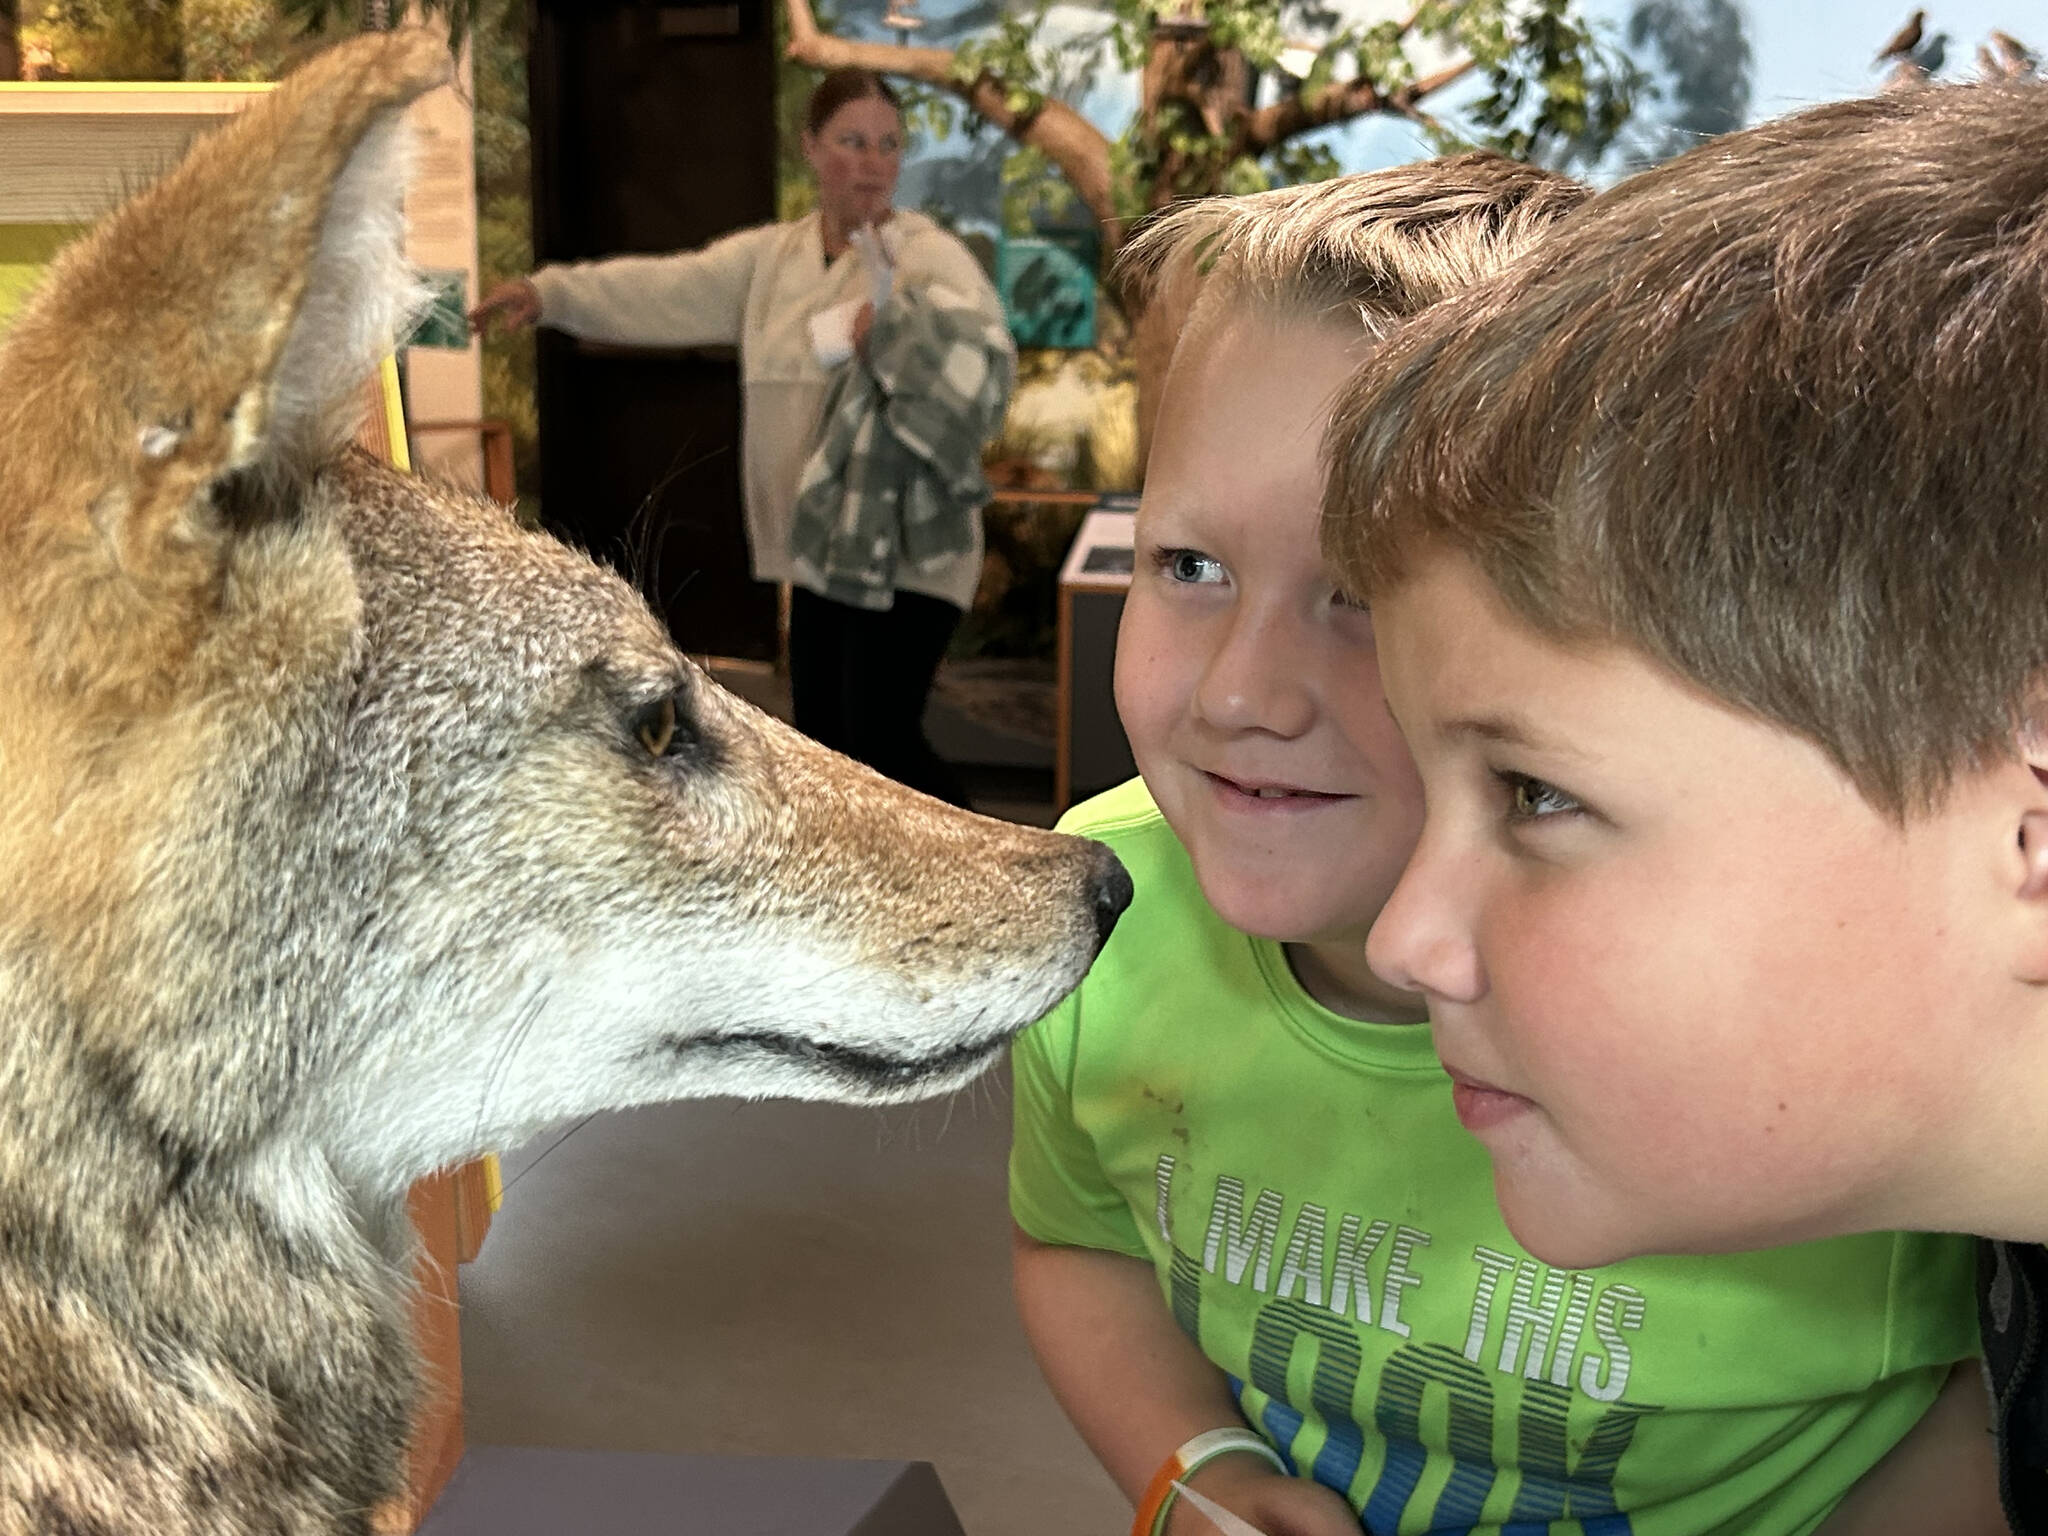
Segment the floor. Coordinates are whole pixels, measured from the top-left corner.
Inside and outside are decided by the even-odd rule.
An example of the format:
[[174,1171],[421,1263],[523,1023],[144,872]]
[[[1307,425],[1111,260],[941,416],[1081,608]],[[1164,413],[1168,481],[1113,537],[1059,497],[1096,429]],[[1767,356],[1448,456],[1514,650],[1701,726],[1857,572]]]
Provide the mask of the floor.
[[[1009,1117],[1008,1082],[999,1072],[948,1100],[880,1112],[825,1105],[702,1101],[594,1117],[505,1155],[506,1197],[479,1258],[462,1272],[465,1409],[472,1443],[932,1460],[969,1536],[1114,1536],[1128,1527],[1129,1508],[1067,1423],[1041,1382],[1011,1307],[1005,1181]],[[979,809],[1042,823],[1052,811],[1036,776],[984,766],[969,775]],[[754,676],[742,689],[773,707],[773,677]]]

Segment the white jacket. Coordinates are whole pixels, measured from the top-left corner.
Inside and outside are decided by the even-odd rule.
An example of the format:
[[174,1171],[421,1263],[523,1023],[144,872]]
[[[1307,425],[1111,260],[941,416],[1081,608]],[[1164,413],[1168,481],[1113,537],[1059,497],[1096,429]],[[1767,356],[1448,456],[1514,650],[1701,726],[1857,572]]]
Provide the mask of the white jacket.
[[[753,575],[771,583],[791,580],[790,527],[800,473],[816,441],[832,376],[814,356],[808,326],[814,313],[867,296],[867,275],[857,254],[849,250],[826,266],[818,214],[741,231],[697,251],[544,267],[532,275],[543,304],[542,323],[586,339],[621,345],[668,346],[738,345],[742,371],[744,495]],[[999,324],[1002,304],[978,262],[961,242],[922,214],[899,209],[887,225],[899,286],[935,283],[979,299]],[[900,572],[898,587],[970,607],[981,572],[982,540],[977,518],[971,550],[932,569]]]

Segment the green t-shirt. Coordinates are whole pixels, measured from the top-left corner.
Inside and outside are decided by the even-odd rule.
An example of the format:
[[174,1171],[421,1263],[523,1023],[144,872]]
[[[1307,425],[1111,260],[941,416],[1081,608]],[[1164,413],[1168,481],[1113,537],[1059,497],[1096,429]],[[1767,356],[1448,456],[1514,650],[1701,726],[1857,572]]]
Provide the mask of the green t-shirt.
[[1079,992],[1018,1040],[1010,1205],[1020,1227],[1043,1242],[1115,1251],[1151,1262],[1179,1324],[1232,1379],[1243,1415],[1302,1472],[1347,1495],[1370,1533],[1501,1531],[1507,1536],[1689,1536],[1807,1532],[1924,1413],[1953,1362],[1976,1354],[1972,1249],[1962,1237],[1878,1233],[1737,1256],[1643,1259],[1574,1274],[1529,1257],[1500,1220],[1485,1150],[1460,1127],[1426,1027],[1353,1022],[1318,1005],[1295,980],[1280,946],[1230,930],[1203,900],[1183,848],[1135,781],[1076,809],[1061,825],[1111,844],[1131,872],[1137,895]]

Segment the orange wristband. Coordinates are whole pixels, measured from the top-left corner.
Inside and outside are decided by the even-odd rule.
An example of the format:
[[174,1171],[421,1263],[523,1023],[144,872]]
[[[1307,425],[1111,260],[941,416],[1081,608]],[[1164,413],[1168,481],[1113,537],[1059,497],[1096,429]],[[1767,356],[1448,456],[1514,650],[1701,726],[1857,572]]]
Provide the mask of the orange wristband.
[[1130,1536],[1158,1536],[1180,1491],[1175,1484],[1192,1476],[1201,1467],[1220,1456],[1233,1452],[1246,1452],[1263,1457],[1285,1476],[1288,1469],[1278,1452],[1255,1432],[1240,1425],[1210,1430],[1194,1436],[1171,1454],[1150,1480],[1136,1509]]

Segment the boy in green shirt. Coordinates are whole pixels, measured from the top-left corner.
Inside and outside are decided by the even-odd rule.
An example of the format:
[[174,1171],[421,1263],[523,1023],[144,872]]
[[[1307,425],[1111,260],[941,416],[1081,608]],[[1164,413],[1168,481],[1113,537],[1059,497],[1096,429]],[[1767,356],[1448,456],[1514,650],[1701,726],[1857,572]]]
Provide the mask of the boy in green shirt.
[[[1162,291],[1198,284],[1157,424],[1117,665],[1118,702],[1144,779],[1078,809],[1062,825],[1110,843],[1134,876],[1135,900],[1081,990],[1018,1043],[1012,1190],[1019,1306],[1049,1383],[1149,1528],[1173,1473],[1273,1536],[1459,1531],[1660,1536],[1916,1530],[1901,1480],[1941,1485],[1944,1533],[1996,1530],[1988,1452],[1967,1423],[1972,1342],[1969,1246],[1957,1239],[1887,1233],[1739,1257],[1641,1260],[1583,1273],[1549,1267],[1514,1242],[1495,1208],[1482,1150],[1458,1129],[1453,1085],[1432,1054],[1423,997],[1367,968],[1365,941],[1424,820],[1420,780],[1377,690],[1373,618],[1344,597],[1316,547],[1322,426],[1349,373],[1400,323],[1528,246],[1584,194],[1560,177],[1486,156],[1469,157],[1186,209],[1157,225],[1135,251]],[[1155,1522],[1172,1536],[1208,1529],[1183,1502]]]
[[1428,785],[1428,819],[1414,860],[1371,936],[1379,972],[1425,995],[1464,1120],[1487,1145],[1507,1222],[1537,1255],[1576,1267],[1646,1252],[1711,1252],[1889,1226],[1987,1233],[1981,1312],[2014,1528],[2048,1530],[2048,1395],[2041,1372],[2048,1193],[2048,508],[2048,90],[2029,84],[1929,89],[1826,107],[1720,139],[1600,196],[1523,265],[1405,331],[1373,359],[1334,427],[1327,544],[1352,590],[1373,602],[1387,692]]

